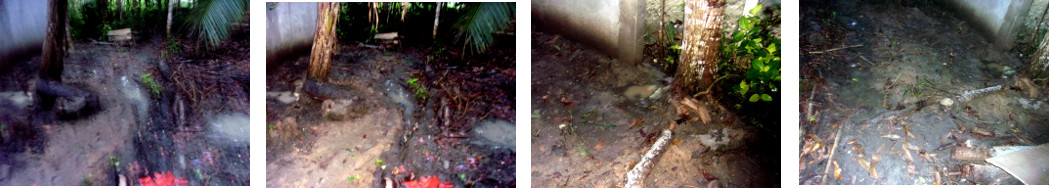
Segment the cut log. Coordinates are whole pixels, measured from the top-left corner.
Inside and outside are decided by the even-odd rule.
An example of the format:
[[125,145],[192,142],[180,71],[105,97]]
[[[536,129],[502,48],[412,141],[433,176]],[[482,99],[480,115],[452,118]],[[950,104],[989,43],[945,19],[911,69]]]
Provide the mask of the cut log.
[[109,31],[107,34],[110,40],[111,41],[115,43],[122,44],[129,44],[133,42],[133,38],[132,31],[130,28],[124,28],[122,29],[118,29]]
[[385,40],[392,40],[397,38],[398,36],[398,32],[390,32],[386,33],[380,33],[375,35],[374,38],[374,39]]

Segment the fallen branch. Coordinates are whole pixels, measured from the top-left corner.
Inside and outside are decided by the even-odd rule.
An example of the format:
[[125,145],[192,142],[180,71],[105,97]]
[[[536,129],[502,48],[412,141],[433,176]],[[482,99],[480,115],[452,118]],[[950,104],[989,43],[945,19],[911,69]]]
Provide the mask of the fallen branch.
[[876,65],[874,64],[870,61],[865,58],[864,56],[860,55],[859,56],[860,58],[872,66]]
[[661,154],[668,142],[672,136],[672,130],[675,124],[671,124],[670,128],[664,129],[661,135],[646,154],[645,154],[633,169],[627,173],[627,182],[625,186],[627,188],[634,188],[639,187],[643,181],[644,177],[648,172],[654,164],[652,160]]
[[841,129],[840,126],[837,131],[830,155],[827,162],[823,180],[820,182],[826,184],[827,178],[828,176],[829,178],[830,168],[831,162],[832,162],[834,158],[833,157],[835,153],[840,137],[840,133]]
[[825,50],[819,51],[809,52],[809,54],[820,54],[835,51],[840,50],[857,47],[861,47],[864,45],[860,44],[862,45],[855,45],[843,47],[836,48]]

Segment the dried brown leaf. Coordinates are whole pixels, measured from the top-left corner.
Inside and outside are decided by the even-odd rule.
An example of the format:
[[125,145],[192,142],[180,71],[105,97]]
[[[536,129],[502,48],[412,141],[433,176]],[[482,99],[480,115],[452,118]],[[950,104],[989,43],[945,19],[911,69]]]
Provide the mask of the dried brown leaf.
[[841,178],[841,169],[836,161],[833,162],[834,168],[834,175],[837,180],[840,180]]
[[644,120],[642,119],[644,118],[638,118],[628,127],[633,128],[642,124]]
[[882,138],[886,138],[891,140],[896,141],[902,138],[901,136],[893,134],[889,134],[881,136]]

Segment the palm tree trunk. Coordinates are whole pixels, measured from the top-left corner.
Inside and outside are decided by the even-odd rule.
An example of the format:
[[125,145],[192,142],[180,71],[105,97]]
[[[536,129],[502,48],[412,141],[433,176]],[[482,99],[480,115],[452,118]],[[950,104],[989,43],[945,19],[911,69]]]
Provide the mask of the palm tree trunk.
[[336,24],[339,12],[339,4],[330,2],[320,2],[318,8],[317,27],[310,58],[308,73],[309,78],[324,82],[327,82],[329,73],[332,54],[337,50],[336,41],[337,41],[336,30]]
[[68,0],[51,0],[49,3],[49,16],[45,41],[43,49],[42,66],[40,72],[40,77],[56,81],[61,81],[61,76],[63,69],[64,57],[66,54],[66,31],[66,20],[68,5]]
[[706,88],[711,85],[714,79],[713,73],[716,72],[717,64],[720,60],[719,55],[721,34],[720,26],[725,3],[724,0],[691,0],[686,2],[685,15],[684,32],[682,42],[682,49],[675,80],[675,85],[679,92],[688,93],[692,93],[700,90],[700,88]]

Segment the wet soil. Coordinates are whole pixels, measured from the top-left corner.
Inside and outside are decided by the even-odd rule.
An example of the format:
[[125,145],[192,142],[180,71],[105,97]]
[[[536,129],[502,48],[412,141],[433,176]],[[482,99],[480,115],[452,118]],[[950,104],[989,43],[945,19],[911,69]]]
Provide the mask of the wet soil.
[[[348,105],[331,105],[342,99],[318,100],[304,94],[297,95],[305,82],[305,72],[308,61],[308,54],[279,64],[267,74],[267,187],[384,187],[390,184],[400,187],[407,182],[432,177],[456,186],[504,187],[516,185],[514,174],[513,123],[514,63],[513,44],[497,44],[493,51],[465,59],[460,59],[461,52],[436,45],[409,45],[388,49],[376,49],[353,44],[342,44],[333,59],[329,83],[337,89],[355,94]],[[427,91],[423,93],[407,80],[414,78]],[[332,110],[341,112],[339,108],[349,109],[341,116],[332,116]],[[509,122],[501,125],[491,125],[493,121]]]
[[[631,99],[627,91],[633,86],[652,85],[663,88],[671,78],[659,68],[648,64],[638,65],[619,62],[591,48],[556,35],[535,32],[532,36],[532,113],[531,126],[532,173],[533,187],[604,187],[623,186],[625,175],[651,146],[659,132],[680,119],[667,94],[648,99],[650,92],[637,100]],[[648,187],[704,187],[711,185],[730,187],[776,187],[778,183],[778,148],[766,143],[777,143],[776,131],[743,124],[740,116],[716,104],[704,103],[714,120],[709,124],[684,120],[673,130],[674,140],[657,160],[644,183]]]
[[[865,1],[839,1],[825,2],[803,1],[802,5],[801,40],[801,136],[800,184],[1020,184],[1017,180],[981,160],[969,161],[962,160],[964,156],[951,151],[962,149],[985,151],[994,146],[1035,145],[1049,142],[1045,116],[1049,111],[1045,109],[1044,80],[1036,81],[1023,75],[1024,60],[1017,51],[998,50],[972,27],[944,6],[929,2]],[[837,164],[829,174],[825,172],[837,131],[840,126],[841,134],[832,161]],[[999,85],[1003,88],[962,98],[965,92]],[[951,99],[951,106],[940,102],[945,99]],[[843,48],[834,52],[825,50]],[[975,170],[987,167],[987,171]],[[840,173],[832,172],[840,168]]]
[[[62,76],[64,84],[79,88],[99,97],[99,110],[71,118],[57,118],[53,110],[39,105],[35,96],[29,106],[0,105],[9,116],[0,117],[0,131],[5,132],[0,156],[0,185],[118,185],[118,176],[125,176],[129,185],[140,185],[139,178],[157,178],[152,174],[169,172],[176,178],[186,180],[188,185],[248,185],[248,140],[205,139],[220,137],[209,124],[211,118],[203,114],[247,113],[248,32],[243,28],[234,31],[235,37],[224,43],[224,53],[204,58],[164,54],[165,43],[157,36],[145,38],[136,43],[121,46],[91,42],[78,42],[67,58]],[[36,74],[40,57],[34,57],[8,70],[0,70],[0,90],[16,93],[32,92],[32,83],[38,82]],[[159,93],[152,94],[142,80],[141,75],[149,73],[162,88]],[[180,82],[211,88],[216,91],[194,90],[195,95],[177,89]],[[235,75],[244,75],[243,82],[232,81]],[[164,67],[180,67],[167,73]],[[217,82],[233,83],[217,88]],[[185,96],[207,95],[189,100]],[[3,98],[4,104],[14,98]],[[225,67],[216,71],[211,67]],[[201,77],[197,79],[183,79],[187,77]],[[176,108],[179,103],[184,108]],[[200,75],[206,72],[212,75]]]

